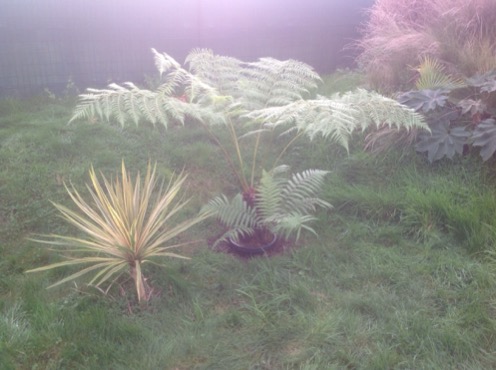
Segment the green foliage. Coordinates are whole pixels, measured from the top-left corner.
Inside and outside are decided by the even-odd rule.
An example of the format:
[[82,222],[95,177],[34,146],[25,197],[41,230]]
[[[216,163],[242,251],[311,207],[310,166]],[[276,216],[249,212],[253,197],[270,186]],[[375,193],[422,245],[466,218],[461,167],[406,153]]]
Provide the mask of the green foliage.
[[[321,80],[311,67],[301,62],[293,60],[280,61],[272,58],[262,58],[255,62],[243,62],[234,58],[216,55],[210,50],[198,49],[192,51],[186,58],[187,70],[183,69],[175,60],[166,54],[159,54],[154,50],[156,67],[165,82],[153,92],[140,89],[128,82],[126,88],[111,84],[111,90],[90,90],[91,94],[82,95],[80,104],[76,108],[71,121],[94,115],[107,120],[114,117],[123,125],[128,119],[138,123],[141,119],[163,123],[166,127],[172,119],[184,124],[186,117],[192,118],[204,126],[211,138],[220,148],[228,165],[237,178],[242,190],[242,200],[246,201],[256,193],[262,193],[263,184],[257,182],[265,177],[256,172],[268,168],[258,164],[262,135],[270,132],[279,134],[288,141],[270,168],[274,168],[294,141],[304,135],[312,139],[319,135],[348,149],[348,143],[352,134],[358,130],[365,130],[370,126],[386,126],[406,129],[427,128],[422,116],[393,100],[376,93],[361,89],[329,97],[319,96],[312,98]],[[276,232],[288,237],[290,228],[297,231],[298,237],[302,228],[311,218],[302,218],[290,208],[287,217],[276,223],[280,229]],[[225,128],[230,139],[228,143],[213,131],[218,124]],[[240,204],[241,200],[237,198],[232,205],[240,212],[252,213]],[[220,207],[226,205],[226,198],[221,197],[216,201]],[[248,226],[243,217],[240,225],[245,233]],[[284,197],[284,202],[301,201]],[[249,143],[251,155],[245,155]],[[248,176],[245,169],[248,165],[250,169]],[[248,201],[249,208],[254,206]],[[300,196],[296,192],[293,197]]]
[[445,89],[437,89],[433,90],[429,89],[427,90],[411,91],[401,94],[398,98],[399,102],[408,106],[417,111],[421,111],[425,113],[436,110],[437,108],[441,108],[445,106],[448,99],[449,90]]
[[496,91],[496,70],[492,70],[485,73],[478,73],[467,80],[468,84],[475,87],[479,88],[481,92],[485,92],[490,93]]
[[181,174],[176,180],[172,180],[155,195],[156,179],[156,168],[149,165],[143,184],[138,174],[134,184],[122,162],[122,178],[110,183],[104,176],[102,184],[98,179],[93,169],[90,170],[91,184],[88,188],[93,204],[87,202],[74,187],[66,189],[78,209],[79,213],[59,204],[54,204],[66,220],[88,236],[88,239],[58,235],[47,235],[45,239],[35,239],[34,241],[54,246],[71,248],[62,251],[67,254],[66,260],[30,270],[26,272],[39,272],[62,267],[78,265],[90,265],[50,286],[52,287],[76,279],[88,273],[97,271],[89,284],[98,287],[107,282],[116,275],[120,275],[126,269],[134,282],[137,295],[139,301],[150,299],[152,291],[142,272],[142,265],[158,258],[168,257],[187,258],[168,250],[181,246],[181,244],[165,245],[179,235],[201,220],[202,218],[193,218],[171,226],[171,219],[187,204],[181,200],[174,201],[187,177]]
[[247,201],[243,194],[237,194],[231,201],[224,195],[218,196],[205,205],[202,211],[211,214],[229,229],[222,237],[217,240],[216,244],[232,238],[238,239],[242,237],[249,236],[266,231],[281,238],[286,239],[294,235],[299,239],[302,229],[316,233],[307,223],[317,220],[310,214],[315,212],[318,207],[330,209],[331,205],[317,196],[324,182],[324,179],[328,172],[320,170],[309,170],[293,174],[289,179],[281,177],[281,173],[287,171],[286,166],[280,166],[269,172],[264,171],[260,183],[255,192],[253,202]]
[[415,147],[418,152],[427,152],[429,162],[437,161],[445,157],[452,159],[455,154],[463,155],[464,144],[466,146],[467,140],[470,136],[470,132],[465,129],[465,127],[451,127],[451,122],[447,117],[442,120],[438,120],[432,124],[430,134],[421,133],[418,137],[418,142]]
[[484,161],[486,161],[493,156],[496,151],[496,122],[494,118],[490,118],[483,121],[479,123],[473,133],[472,138],[473,142],[473,146],[481,147],[480,154]]
[[[424,132],[419,135],[416,148],[419,152],[427,152],[429,162],[437,161],[445,157],[452,159],[455,154],[463,154],[465,148],[471,145],[481,148],[480,154],[483,160],[487,161],[496,151],[496,145],[493,131],[495,110],[493,93],[496,89],[496,73],[492,71],[483,75],[477,75],[466,80],[466,88],[461,89],[462,85],[453,84],[447,89],[448,83],[442,88],[436,88],[434,82],[434,89],[412,90],[398,95],[398,101],[412,108],[416,111],[426,114],[431,133]],[[441,66],[432,63],[430,74],[442,73],[435,70]],[[418,80],[422,80],[422,74]],[[450,79],[448,75],[445,80]],[[424,80],[421,85],[426,84]]]

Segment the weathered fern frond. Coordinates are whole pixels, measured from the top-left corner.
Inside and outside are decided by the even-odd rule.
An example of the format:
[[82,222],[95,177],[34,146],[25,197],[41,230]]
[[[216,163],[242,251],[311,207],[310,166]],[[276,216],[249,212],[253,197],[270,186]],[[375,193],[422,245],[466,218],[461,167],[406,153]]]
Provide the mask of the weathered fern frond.
[[441,88],[448,89],[454,89],[466,87],[466,83],[461,79],[450,76],[446,73],[443,65],[437,60],[430,57],[425,57],[420,65],[416,69],[419,75],[415,85],[418,90],[432,89],[432,90]]
[[163,79],[163,83],[154,91],[139,88],[131,82],[126,82],[121,86],[117,84],[110,84],[107,89],[88,89],[86,94],[80,95],[80,100],[74,111],[69,123],[79,119],[96,117],[108,121],[114,117],[122,125],[129,121],[137,123],[142,119],[154,124],[161,123],[166,127],[171,122],[184,123],[185,118],[189,116],[194,118],[207,120],[215,116],[215,111],[219,111],[219,104],[213,104],[218,93],[214,88],[184,69],[171,57],[164,53],[160,54],[153,48],[156,66]]
[[238,83],[242,69],[242,62],[235,58],[224,56],[215,55],[211,49],[195,49],[188,54],[185,62],[189,67],[191,73],[206,84],[216,89],[221,95],[237,96],[239,92],[238,89]]
[[271,106],[280,106],[304,97],[317,88],[317,83],[321,80],[318,74],[307,64],[293,60],[280,61],[272,58],[262,58],[256,62],[247,63],[234,58],[216,55],[209,49],[196,49],[191,52],[186,59],[189,68],[192,73],[209,85],[215,87],[220,94],[231,96],[239,102],[246,111]]

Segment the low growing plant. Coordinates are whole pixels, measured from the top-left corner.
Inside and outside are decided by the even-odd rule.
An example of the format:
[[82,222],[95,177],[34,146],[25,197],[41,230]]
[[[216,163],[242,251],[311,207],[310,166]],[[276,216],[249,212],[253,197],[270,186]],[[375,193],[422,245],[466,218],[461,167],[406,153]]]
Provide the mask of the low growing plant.
[[171,179],[165,187],[161,185],[157,190],[156,166],[149,165],[143,183],[138,172],[134,182],[122,162],[122,176],[110,182],[102,174],[103,182],[99,180],[93,168],[90,171],[91,186],[87,185],[92,202],[87,202],[74,187],[65,187],[78,210],[74,211],[64,205],[53,203],[61,213],[63,218],[87,235],[87,238],[58,235],[47,235],[34,241],[58,247],[69,247],[60,251],[66,256],[66,260],[30,270],[26,272],[39,272],[61,267],[80,265],[87,266],[50,286],[53,287],[78,278],[92,272],[96,272],[89,284],[98,287],[114,278],[110,285],[126,270],[134,282],[136,293],[139,301],[147,301],[151,296],[153,289],[143,274],[143,265],[164,257],[188,258],[170,251],[183,245],[183,243],[174,244],[173,239],[209,215],[205,214],[174,224],[173,219],[188,202],[178,195],[187,177],[183,174]]
[[[298,138],[322,136],[347,148],[351,135],[357,130],[364,130],[371,126],[387,125],[391,127],[417,128],[428,128],[422,117],[411,109],[379,94],[361,89],[328,97],[318,96],[315,92],[321,79],[309,65],[293,60],[282,61],[271,58],[263,58],[255,62],[244,62],[234,58],[216,55],[211,50],[193,50],[186,59],[187,70],[167,54],[161,54],[152,49],[155,56],[155,63],[164,83],[153,91],[139,88],[130,82],[121,86],[114,84],[103,90],[91,89],[83,95],[70,121],[83,118],[117,119],[122,125],[131,120],[137,124],[142,120],[162,124],[166,127],[172,123],[184,124],[192,120],[202,125],[211,139],[221,150],[227,163],[239,182],[241,193],[230,203],[226,197],[217,198],[207,209],[218,203],[224,211],[214,213],[222,222],[225,208],[229,203],[235,208],[232,212],[243,211],[245,217],[259,220],[249,226],[254,230],[260,229],[261,218],[265,219],[257,208],[262,204],[261,196],[264,192],[262,181],[270,182],[280,190],[286,188],[276,170],[284,154]],[[297,235],[307,227],[305,223],[313,218],[307,213],[313,210],[313,206],[326,204],[314,197],[319,186],[308,187],[307,206],[297,209],[302,213],[284,228],[278,226],[271,229],[282,237],[290,235],[289,224]],[[261,163],[260,154],[263,136],[271,134],[287,141],[273,164]],[[269,199],[271,204],[278,204],[278,218],[294,216],[297,194],[289,194],[285,197]],[[293,175],[293,179],[306,179],[298,184],[299,188],[321,184],[324,171],[310,170]],[[217,133],[219,128],[227,132],[229,139],[228,143]],[[282,206],[282,203],[295,202],[292,206]],[[268,225],[273,223],[274,215],[270,215]],[[283,216],[280,212],[283,208],[289,212]],[[266,194],[273,196],[280,193],[275,192]]]
[[[484,162],[492,157],[496,150],[496,71],[492,71],[482,74],[478,74],[464,81],[456,80],[445,74],[441,65],[426,59],[419,68],[420,76],[416,83],[417,89],[411,90],[399,95],[398,100],[402,103],[426,115],[431,132],[423,132],[418,135],[416,150],[420,152],[427,152],[429,163],[446,157],[451,159],[456,154],[462,154],[471,146],[480,147],[480,154]],[[432,68],[424,68],[430,64]]]
[[270,241],[270,236],[275,235],[287,239],[294,235],[298,239],[302,230],[306,230],[316,234],[315,230],[306,224],[317,219],[310,214],[316,211],[317,206],[328,209],[332,207],[329,203],[317,197],[328,171],[316,170],[308,170],[292,175],[290,179],[285,178],[280,175],[288,170],[288,166],[280,166],[275,168],[270,172],[263,171],[261,179],[255,193],[248,198],[239,193],[230,201],[225,195],[221,195],[212,200],[203,208],[203,212],[214,214],[229,229],[216,243],[233,239],[238,240],[256,235],[260,237],[262,241]]

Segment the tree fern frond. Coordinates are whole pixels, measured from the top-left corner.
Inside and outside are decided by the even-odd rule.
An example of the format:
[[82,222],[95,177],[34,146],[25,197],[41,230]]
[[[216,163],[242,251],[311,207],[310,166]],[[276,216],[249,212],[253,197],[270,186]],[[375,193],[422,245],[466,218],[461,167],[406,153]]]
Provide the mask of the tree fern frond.
[[161,53],[157,52],[153,47],[151,50],[154,55],[154,57],[155,65],[160,74],[161,75],[167,72],[172,69],[177,69],[181,68],[180,64],[171,57],[165,53]]
[[306,224],[317,220],[317,218],[313,216],[306,214],[295,213],[291,213],[279,218],[278,222],[274,228],[274,231],[280,236],[285,239],[289,239],[291,237],[295,234],[295,240],[297,241],[300,237],[302,230],[306,230],[316,235],[317,235],[314,229]]
[[221,223],[230,228],[237,229],[239,228],[244,230],[256,228],[257,222],[257,215],[255,209],[249,207],[243,199],[241,194],[237,194],[231,201],[224,195],[221,195],[213,199],[203,207],[202,212],[207,212],[218,218]]
[[263,171],[257,191],[256,195],[255,204],[261,218],[264,219],[268,219],[273,216],[279,214],[281,211],[282,196],[281,191],[282,183],[280,179],[265,171]]
[[268,127],[275,128],[281,126],[290,126],[295,127],[299,131],[303,131],[312,139],[318,135],[328,138],[339,143],[347,149],[349,137],[355,128],[357,117],[360,113],[355,107],[329,99],[316,99],[314,100],[299,100],[281,107],[271,107],[258,110],[246,114],[246,117],[259,122],[264,122]]
[[[283,105],[302,98],[317,87],[317,82],[321,81],[320,76],[308,65],[302,62],[291,60],[282,61],[271,58],[261,58],[258,62],[247,63],[242,71],[243,81],[242,79],[243,91],[241,99],[253,109],[258,109],[270,106],[276,106]],[[258,105],[253,104],[258,101]]]
[[185,62],[189,67],[190,71],[202,81],[208,85],[213,87],[220,93],[235,96],[237,95],[237,85],[242,69],[242,62],[235,58],[224,56],[216,55],[209,49],[194,49],[187,57]]
[[295,212],[305,214],[315,210],[316,206],[321,206],[325,208],[331,208],[332,206],[328,203],[315,197],[323,186],[325,177],[330,172],[326,171],[313,169],[309,169],[302,172],[293,174],[291,178],[286,182],[285,186],[281,190],[281,194],[284,200],[282,203],[284,206],[286,212],[291,213]]
[[357,129],[365,130],[371,125],[378,127],[385,126],[409,129],[414,128],[429,129],[422,115],[392,99],[383,96],[374,92],[369,92],[363,89],[358,89],[342,95],[335,95],[330,98],[320,97],[313,100],[299,100],[281,107],[272,107],[260,109],[246,114],[247,117],[257,121],[264,122],[268,125],[274,127],[284,125],[294,125],[299,131],[303,131],[312,139],[318,135],[322,136],[340,144],[347,149],[350,136]]

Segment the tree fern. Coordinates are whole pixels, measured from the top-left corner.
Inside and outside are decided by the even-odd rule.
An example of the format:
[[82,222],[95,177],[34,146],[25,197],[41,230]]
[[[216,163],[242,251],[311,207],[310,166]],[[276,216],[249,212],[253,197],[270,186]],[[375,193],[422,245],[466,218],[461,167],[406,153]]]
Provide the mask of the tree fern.
[[[317,85],[321,80],[318,74],[307,64],[293,60],[282,61],[271,58],[262,58],[254,62],[244,62],[234,58],[216,55],[211,50],[201,49],[193,50],[186,59],[187,70],[168,55],[152,49],[157,69],[161,77],[161,85],[152,91],[140,88],[130,82],[122,85],[112,84],[106,89],[88,89],[86,93],[81,95],[70,122],[80,119],[97,117],[107,121],[114,119],[123,125],[129,121],[139,123],[142,119],[155,124],[160,123],[167,127],[172,122],[184,123],[188,117],[196,120],[204,126],[214,142],[219,146],[234,174],[238,177],[243,193],[230,200],[223,196],[216,198],[207,205],[205,210],[213,212],[223,224],[233,229],[225,235],[243,236],[262,228],[266,228],[285,237],[294,234],[298,235],[314,217],[308,214],[318,207],[330,208],[330,204],[316,197],[327,171],[310,170],[294,175],[289,179],[281,176],[282,166],[256,177],[257,155],[261,142],[260,138],[266,131],[283,127],[284,134],[293,134],[281,154],[285,152],[292,142],[301,135],[306,135],[311,139],[319,135],[338,143],[348,149],[348,143],[354,131],[372,126],[386,126],[409,129],[415,127],[428,129],[421,115],[391,99],[362,89],[328,98],[314,95]],[[225,125],[231,143],[224,143],[210,126],[216,124]],[[253,145],[251,157],[246,160],[240,138],[249,138]],[[245,175],[246,167],[251,165],[251,173],[249,178]],[[254,202],[244,201],[247,195],[254,198]]]

